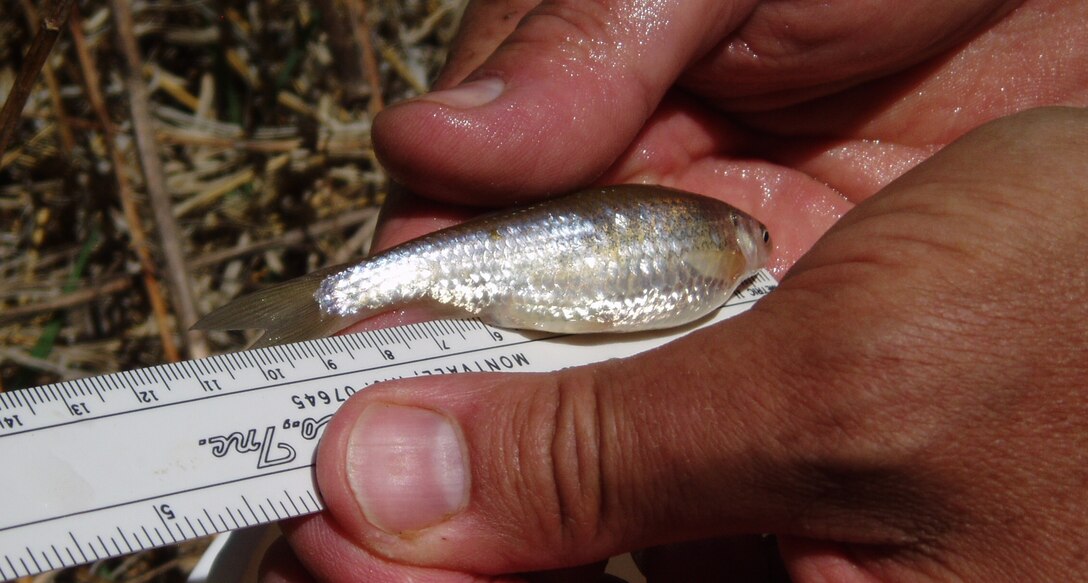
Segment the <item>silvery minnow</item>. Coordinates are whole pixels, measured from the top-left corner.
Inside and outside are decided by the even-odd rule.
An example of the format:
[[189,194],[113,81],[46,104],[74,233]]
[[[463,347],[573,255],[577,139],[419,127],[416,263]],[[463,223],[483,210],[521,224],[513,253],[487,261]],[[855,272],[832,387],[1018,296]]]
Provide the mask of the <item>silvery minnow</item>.
[[772,248],[768,230],[755,219],[718,200],[659,186],[620,185],[594,188],[527,206],[493,213],[414,239],[356,263],[327,268],[240,298],[208,314],[193,327],[199,329],[265,329],[254,348],[327,336],[376,313],[412,305],[427,305],[503,327],[565,333],[625,332],[673,327],[699,319],[722,305],[738,285],[764,266]]

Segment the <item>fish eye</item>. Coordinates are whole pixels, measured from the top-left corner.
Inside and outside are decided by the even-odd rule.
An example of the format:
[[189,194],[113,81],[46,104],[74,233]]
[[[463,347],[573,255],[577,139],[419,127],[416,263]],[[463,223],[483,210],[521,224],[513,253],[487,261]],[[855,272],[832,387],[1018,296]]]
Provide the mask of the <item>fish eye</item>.
[[769,231],[766,228],[762,229],[762,238],[764,243],[768,243],[770,239]]

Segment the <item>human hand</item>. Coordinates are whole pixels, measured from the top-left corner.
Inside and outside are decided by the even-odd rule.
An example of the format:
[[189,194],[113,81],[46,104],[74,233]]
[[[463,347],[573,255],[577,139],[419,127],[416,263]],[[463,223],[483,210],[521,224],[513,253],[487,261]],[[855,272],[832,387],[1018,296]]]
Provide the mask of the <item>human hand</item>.
[[[633,86],[644,91],[627,94],[632,81],[620,73],[636,65],[654,67],[662,63],[626,51],[638,38],[609,36],[594,48],[615,50],[607,60],[621,72],[580,71],[577,51],[564,61],[563,52],[592,41],[579,42],[559,17],[535,16],[514,37],[513,49],[502,48],[489,70],[501,72],[509,90],[489,108],[443,108],[426,99],[390,109],[378,122],[374,135],[384,159],[397,177],[430,196],[466,203],[503,203],[502,192],[543,196],[590,179],[606,182],[646,180],[719,196],[760,217],[772,227],[780,251],[776,265],[780,274],[846,209],[975,124],[1033,104],[1055,102],[1084,103],[1085,58],[1075,50],[1078,16],[1059,18],[1029,11],[1014,13],[985,33],[961,18],[958,39],[972,38],[940,60],[891,75],[903,65],[874,60],[883,67],[869,73],[875,81],[839,91],[834,78],[822,84],[775,70],[752,75],[743,86],[750,99],[701,91],[694,71],[710,69],[705,59],[686,69],[684,85],[701,99],[664,91],[672,84],[667,75],[657,75],[653,87],[640,78]],[[400,554],[391,561],[355,548],[368,529],[342,515],[350,505],[333,505],[331,513],[348,526],[337,526],[327,514],[296,527],[293,540],[308,567],[325,577],[350,579],[363,572],[396,580],[410,574],[442,580],[470,576],[453,574],[465,565],[439,558]],[[510,28],[496,28],[490,10],[511,3],[478,5],[467,19],[463,37],[441,84],[450,86],[481,61]],[[639,380],[644,367],[700,361],[690,374],[705,381],[722,363],[714,350],[700,357],[692,343],[671,348],[660,360],[634,360],[621,371],[616,364],[591,373],[632,385],[625,392],[647,396],[655,387]],[[386,243],[413,236],[459,218],[462,214],[431,206],[422,211],[394,213],[382,235]],[[833,57],[837,52],[804,52],[784,70],[803,71],[805,65],[825,76],[842,68],[810,57]],[[925,9],[908,19],[896,12],[897,21],[927,40],[942,36],[925,22]],[[462,541],[449,545],[451,552],[476,556],[510,551],[479,540],[474,544]],[[539,565],[568,564],[580,555],[561,552],[547,545],[536,548]],[[953,41],[944,38],[912,52],[893,42],[884,50],[918,60]],[[464,386],[462,399],[474,399],[480,409],[497,405],[498,392]],[[850,289],[847,278],[837,284],[801,290],[846,298],[866,291]],[[1000,181],[1002,175],[987,171],[1007,169],[998,164],[966,173],[966,182]],[[669,413],[659,401],[651,405],[662,422],[685,415],[682,398]],[[695,536],[678,525],[657,525],[661,537],[681,539]],[[856,313],[853,307],[836,301],[824,310],[839,309],[836,331],[850,324],[841,320]],[[796,551],[803,538],[791,538],[788,531],[766,524],[764,530],[787,534],[783,549]],[[546,403],[548,381],[527,381],[517,393],[525,396],[536,385]],[[731,515],[714,513],[713,496],[704,507],[688,509],[718,521]],[[739,524],[707,534],[762,532],[753,525]],[[735,332],[731,323],[714,333],[724,339],[741,337],[753,324]],[[483,435],[502,419],[473,419],[472,426]],[[510,533],[500,527],[526,526],[513,513],[489,535]],[[382,401],[377,391],[397,391],[395,385],[367,391],[357,402]],[[621,545],[607,537],[595,546],[579,539],[578,551]],[[786,324],[770,337],[789,339],[802,323]],[[1023,58],[1024,54],[1046,55],[1050,67],[1040,69]],[[904,38],[867,28],[871,42]],[[660,567],[666,552],[647,552],[650,569]],[[914,280],[904,279],[888,298],[899,299]],[[755,364],[767,361],[767,355],[736,370],[757,377]],[[866,344],[856,329],[837,342]],[[647,40],[669,45],[681,41],[666,35]],[[713,485],[717,474],[699,474],[702,486]],[[490,469],[511,460],[493,452]],[[323,478],[323,489],[339,487],[334,476]],[[851,252],[868,254],[869,248],[847,236],[857,247]],[[724,70],[730,80],[743,78],[742,70]],[[510,26],[528,7],[515,5]],[[438,565],[438,569],[403,567],[403,563]],[[480,496],[489,497],[505,484],[493,484]],[[790,561],[796,578],[806,561]],[[474,572],[496,573],[502,567],[492,564]],[[686,2],[684,9],[706,16],[706,12]],[[691,21],[677,25],[681,31],[699,27]],[[547,73],[559,69],[573,74],[557,78]],[[442,388],[454,392],[471,378]],[[1058,9],[1083,12],[1085,7],[1060,5]],[[833,536],[815,537],[824,542],[844,543]],[[827,22],[848,22],[850,31],[857,21],[828,18]],[[870,509],[858,506],[843,509],[865,514]],[[813,91],[828,93],[823,99],[810,100]],[[624,133],[632,123],[637,127],[633,139]],[[390,547],[372,546],[370,550],[388,554]],[[1009,132],[1031,124],[1019,119]],[[666,96],[654,107],[654,90]],[[710,419],[721,424],[735,418],[731,416]],[[601,27],[596,30],[625,30],[623,26]],[[580,124],[554,122],[576,117]],[[756,348],[748,347],[742,353],[755,356]],[[657,510],[663,515],[670,510],[667,503]],[[1065,43],[1052,43],[1053,38],[1073,39]],[[627,107],[642,99],[646,107]],[[869,286],[871,294],[884,291],[877,286]],[[346,409],[340,418],[351,417],[353,409]],[[854,547],[844,546],[826,548],[853,551]],[[495,497],[492,503],[517,502]],[[523,482],[515,491],[530,492]],[[728,400],[754,397],[743,393]],[[764,400],[782,397],[773,391]],[[636,418],[617,413],[628,423]],[[933,269],[949,266],[937,260]],[[745,497],[731,502],[743,507]],[[523,545],[540,542],[531,536]],[[1045,19],[1048,32],[1039,33]],[[566,42],[554,43],[557,33]],[[735,507],[733,513],[753,510]],[[340,481],[340,496],[347,497]]]
[[[387,109],[375,122],[374,141],[384,165],[395,179],[426,197],[462,204],[498,206],[584,187],[588,183],[649,182],[720,197],[767,223],[776,241],[773,269],[780,276],[841,214],[950,141],[986,121],[1039,105],[1088,105],[1088,4],[1062,1],[873,2],[637,1],[577,2],[508,0],[471,3],[437,88],[444,90]],[[390,232],[415,234],[433,227],[434,208],[424,206],[389,223]]]
[[[321,580],[515,581],[511,574],[591,563],[625,550],[646,548],[649,569],[680,568],[662,580],[720,579],[737,567],[723,563],[694,575],[654,545],[755,533],[775,533],[785,566],[794,581],[1074,581],[1087,566],[1084,452],[1088,449],[1088,281],[1083,276],[1088,237],[1088,111],[1067,109],[1030,112],[985,126],[923,163],[844,218],[794,267],[778,288],[747,313],[636,358],[544,375],[458,375],[384,383],[354,396],[329,424],[318,453],[318,481],[330,512],[298,522],[288,530],[301,563],[270,565],[265,581],[303,580],[300,564]],[[596,580],[592,568],[557,580]]]

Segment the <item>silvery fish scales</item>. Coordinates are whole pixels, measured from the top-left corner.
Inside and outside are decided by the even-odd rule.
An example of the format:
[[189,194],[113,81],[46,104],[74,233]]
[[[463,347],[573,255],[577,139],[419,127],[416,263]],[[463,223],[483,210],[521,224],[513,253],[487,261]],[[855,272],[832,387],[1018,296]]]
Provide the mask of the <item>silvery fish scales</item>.
[[591,189],[533,205],[488,215],[412,240],[350,266],[333,267],[242,298],[208,315],[196,327],[207,329],[265,328],[266,332],[257,345],[281,343],[330,334],[364,318],[392,308],[421,304],[456,310],[498,326],[571,333],[636,331],[676,326],[700,318],[723,304],[739,283],[763,267],[770,250],[769,234],[759,222],[720,201],[659,186],[622,185]]

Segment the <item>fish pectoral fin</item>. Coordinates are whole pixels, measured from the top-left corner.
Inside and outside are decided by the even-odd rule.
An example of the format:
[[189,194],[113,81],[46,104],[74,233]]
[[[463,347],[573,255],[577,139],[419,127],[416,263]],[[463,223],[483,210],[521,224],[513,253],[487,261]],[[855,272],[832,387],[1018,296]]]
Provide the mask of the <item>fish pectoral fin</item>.
[[319,271],[240,297],[213,311],[194,324],[192,329],[203,330],[227,330],[260,329],[266,331],[250,348],[258,348],[328,336],[348,326],[361,316],[345,317],[326,313],[321,310],[314,295],[321,282],[329,275],[342,267],[338,266]]
[[685,264],[699,274],[706,277],[727,279],[738,276],[745,265],[744,257],[740,253],[730,250],[709,249],[688,251],[682,255],[682,259]]

